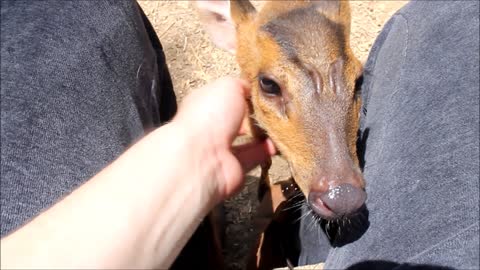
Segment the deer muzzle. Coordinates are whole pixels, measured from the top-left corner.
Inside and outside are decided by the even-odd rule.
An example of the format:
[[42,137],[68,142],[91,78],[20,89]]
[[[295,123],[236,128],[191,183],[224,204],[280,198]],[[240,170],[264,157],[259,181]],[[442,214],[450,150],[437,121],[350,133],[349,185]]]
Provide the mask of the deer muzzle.
[[366,193],[364,189],[365,185],[361,172],[357,164],[353,162],[352,151],[349,150],[344,136],[340,136],[338,132],[333,131],[329,132],[324,138],[326,138],[323,145],[318,147],[317,155],[317,159],[311,175],[307,197],[307,201],[313,211],[322,217],[328,219],[334,219],[355,214],[362,206],[365,202],[367,197]]

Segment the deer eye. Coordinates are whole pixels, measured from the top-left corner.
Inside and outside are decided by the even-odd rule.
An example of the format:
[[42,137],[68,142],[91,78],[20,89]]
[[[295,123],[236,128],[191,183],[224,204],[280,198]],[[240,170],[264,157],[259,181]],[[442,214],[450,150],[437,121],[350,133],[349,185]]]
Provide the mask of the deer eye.
[[361,96],[362,93],[361,93],[363,81],[363,75],[361,76],[360,77],[356,79],[355,83],[354,94],[354,98],[362,97]]
[[259,84],[262,91],[266,94],[270,96],[280,96],[281,94],[281,90],[279,85],[273,80],[269,78],[262,75],[260,75],[259,78]]

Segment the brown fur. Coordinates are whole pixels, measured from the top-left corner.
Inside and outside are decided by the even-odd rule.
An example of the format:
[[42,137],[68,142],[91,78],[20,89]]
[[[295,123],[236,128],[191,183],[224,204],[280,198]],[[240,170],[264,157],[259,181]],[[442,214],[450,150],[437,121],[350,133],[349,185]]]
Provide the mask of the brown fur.
[[[304,194],[308,194],[312,187],[324,189],[348,179],[353,179],[351,184],[363,188],[364,183],[359,171],[356,153],[356,140],[358,125],[359,100],[355,99],[354,91],[355,81],[361,74],[361,64],[353,54],[349,45],[350,23],[350,11],[348,1],[322,1],[315,2],[305,1],[269,1],[258,13],[248,1],[231,1],[231,13],[237,29],[237,59],[242,72],[242,76],[252,84],[252,134],[261,134],[255,126],[265,131],[290,163],[295,180]],[[266,74],[280,85],[283,94],[279,97],[267,97],[260,89],[258,81],[259,74]],[[325,175],[329,175],[327,180],[319,179]]]
[[[221,11],[229,23],[232,18],[236,33],[236,49],[222,44],[231,36],[224,26],[210,32],[219,47],[236,52],[237,61],[241,69],[241,76],[252,84],[252,93],[249,105],[250,135],[262,139],[268,135],[289,163],[295,182],[306,196],[313,190],[318,193],[342,184],[350,184],[364,189],[364,182],[359,169],[356,147],[360,101],[355,92],[355,83],[362,71],[362,67],[350,48],[350,9],[348,1],[268,1],[258,13],[252,4],[245,0],[230,0],[230,17],[226,16],[228,12]],[[268,269],[286,265],[286,259],[294,257],[296,253],[291,244],[296,235],[292,221],[297,213],[287,211],[293,203],[279,186],[269,186],[268,171],[271,162],[266,162],[262,167],[261,182],[259,187],[261,204],[255,222],[260,235],[249,260],[247,269]],[[281,88],[281,95],[271,96],[261,91],[259,83],[260,74],[274,80]],[[207,24],[213,30],[211,19]]]

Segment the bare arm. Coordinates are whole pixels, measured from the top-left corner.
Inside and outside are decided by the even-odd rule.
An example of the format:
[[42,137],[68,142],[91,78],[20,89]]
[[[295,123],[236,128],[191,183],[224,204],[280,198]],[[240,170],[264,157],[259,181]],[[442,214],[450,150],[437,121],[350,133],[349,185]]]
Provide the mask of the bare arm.
[[242,185],[244,172],[252,168],[274,152],[273,146],[268,142],[253,144],[232,150],[231,144],[240,127],[245,109],[244,101],[246,89],[239,81],[224,79],[195,92],[186,99],[178,114],[172,122],[156,130],[141,140],[114,162],[74,192],[18,230],[1,240],[1,268],[168,268],[202,219],[215,204],[236,192]]

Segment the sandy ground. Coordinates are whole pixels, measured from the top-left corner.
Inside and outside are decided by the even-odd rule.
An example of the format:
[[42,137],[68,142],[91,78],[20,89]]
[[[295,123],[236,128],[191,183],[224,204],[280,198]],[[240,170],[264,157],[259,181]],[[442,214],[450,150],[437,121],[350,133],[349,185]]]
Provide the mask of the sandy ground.
[[[213,46],[208,37],[203,31],[197,17],[191,1],[165,1],[145,0],[139,2],[145,13],[152,23],[163,45],[179,103],[187,93],[223,75],[238,75],[238,68],[232,55]],[[226,202],[227,217],[225,256],[228,269],[243,269],[247,251],[252,239],[252,230],[251,219],[257,206],[256,193],[259,171],[257,168],[246,177],[247,185],[236,197]],[[382,27],[391,15],[408,1],[351,1],[352,18],[351,41],[354,52],[360,60],[364,62],[375,39]],[[280,158],[276,156],[271,173],[271,177],[273,181],[283,180],[289,177],[288,165]],[[261,6],[261,1],[255,1],[257,6]]]

